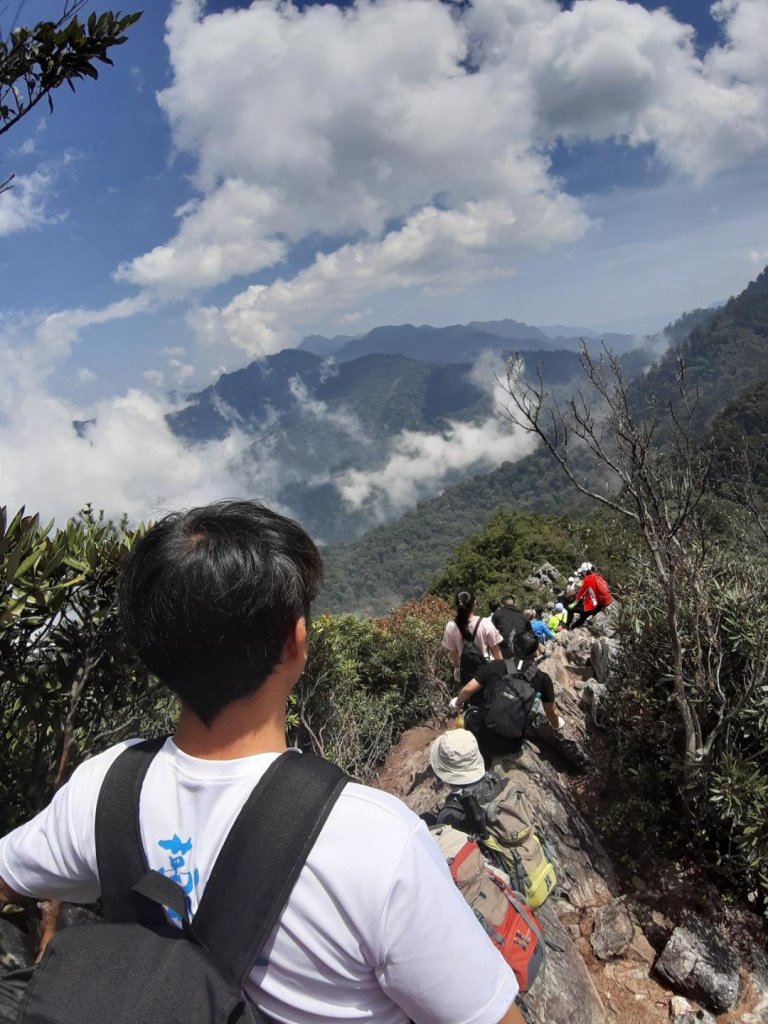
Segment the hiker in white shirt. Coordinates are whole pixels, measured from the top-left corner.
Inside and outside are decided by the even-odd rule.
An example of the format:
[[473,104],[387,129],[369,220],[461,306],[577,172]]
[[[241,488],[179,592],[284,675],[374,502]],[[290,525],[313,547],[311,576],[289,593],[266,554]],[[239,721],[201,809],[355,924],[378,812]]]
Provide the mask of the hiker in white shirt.
[[[306,663],[310,604],[320,587],[322,567],[316,547],[300,526],[255,502],[223,502],[166,517],[137,542],[123,569],[119,598],[125,632],[153,673],[180,698],[181,710],[177,728],[151,763],[140,795],[140,834],[150,869],[169,874],[184,889],[193,921],[212,866],[240,809],[265,771],[285,749],[285,704]],[[456,889],[440,853],[422,822],[395,797],[351,782],[344,787],[312,849],[264,953],[254,963],[244,990],[264,1014],[283,1024],[326,1024],[331,1021],[364,1021],[383,1024],[522,1024],[515,978]],[[0,901],[28,898],[94,902],[101,890],[96,864],[94,823],[99,790],[107,770],[127,744],[120,744],[81,764],[45,810],[0,841]]]

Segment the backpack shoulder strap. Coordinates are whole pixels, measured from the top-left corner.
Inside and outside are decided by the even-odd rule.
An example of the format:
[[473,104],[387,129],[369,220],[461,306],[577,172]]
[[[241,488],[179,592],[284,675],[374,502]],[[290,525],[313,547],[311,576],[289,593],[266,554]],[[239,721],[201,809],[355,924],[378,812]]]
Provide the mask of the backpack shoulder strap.
[[158,924],[162,919],[162,910],[158,907],[153,908],[138,898],[132,888],[149,869],[141,839],[139,819],[139,800],[142,784],[152,760],[168,738],[164,736],[134,744],[124,750],[111,765],[103,781],[97,803],[95,822],[97,869],[101,886],[102,900],[107,920],[114,922],[144,921]]
[[478,615],[478,620],[474,629],[471,635],[471,643],[474,644],[480,624],[482,620]]
[[348,778],[339,768],[313,755],[288,751],[275,760],[252,792],[233,825],[212,870],[192,923],[193,935],[242,986],[283,911],[306,860]]
[[531,663],[521,674],[522,678],[530,685],[532,684],[532,681],[536,674],[538,674],[539,669],[535,663]]

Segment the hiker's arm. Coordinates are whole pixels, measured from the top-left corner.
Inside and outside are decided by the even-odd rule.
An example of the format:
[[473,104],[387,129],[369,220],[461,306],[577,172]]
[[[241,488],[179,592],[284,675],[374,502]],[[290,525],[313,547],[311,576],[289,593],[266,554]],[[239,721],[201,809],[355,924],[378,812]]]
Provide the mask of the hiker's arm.
[[462,688],[456,698],[456,702],[457,708],[461,708],[468,700],[482,688],[480,683],[476,680],[472,679]]
[[0,877],[0,906],[4,906],[8,904],[17,903],[21,902],[24,898],[14,890]]
[[513,1002],[505,1015],[499,1022],[499,1024],[525,1024],[522,1014],[517,1005]]
[[544,703],[542,700],[542,706],[549,724],[555,731],[559,731],[559,725],[560,719],[554,701],[550,703]]
[[500,649],[498,645],[494,645],[489,647],[493,660],[503,660],[502,655]]

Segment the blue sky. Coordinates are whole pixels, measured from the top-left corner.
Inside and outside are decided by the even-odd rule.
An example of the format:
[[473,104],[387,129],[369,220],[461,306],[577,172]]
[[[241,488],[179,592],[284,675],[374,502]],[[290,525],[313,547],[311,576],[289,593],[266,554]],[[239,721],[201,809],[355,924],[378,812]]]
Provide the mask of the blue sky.
[[[119,403],[130,388],[154,404],[212,381],[217,373],[297,342],[305,333],[354,333],[390,322],[452,323],[503,317],[637,331],[654,330],[686,309],[720,300],[741,289],[768,261],[768,83],[760,42],[768,25],[765,0],[630,2],[623,0],[482,0],[461,7],[432,0],[386,0],[341,11],[317,5],[278,9],[274,4],[154,0],[98,81],[56,93],[54,114],[36,111],[3,138],[0,172],[18,176],[13,193],[0,199],[1,320],[7,361],[23,365],[68,412],[86,417],[101,403]],[[22,20],[32,22],[59,10],[54,0],[27,0]],[[467,76],[460,63],[469,55],[478,73]]]

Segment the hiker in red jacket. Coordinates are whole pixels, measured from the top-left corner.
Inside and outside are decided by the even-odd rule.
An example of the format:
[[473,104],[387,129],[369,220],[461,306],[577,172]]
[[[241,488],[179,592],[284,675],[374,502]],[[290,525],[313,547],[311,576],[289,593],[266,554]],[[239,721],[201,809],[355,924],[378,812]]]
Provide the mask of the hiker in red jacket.
[[591,563],[585,562],[577,569],[581,579],[581,584],[574,598],[579,613],[578,618],[570,625],[570,629],[578,628],[584,625],[586,621],[608,606],[612,600],[612,596],[606,580]]

